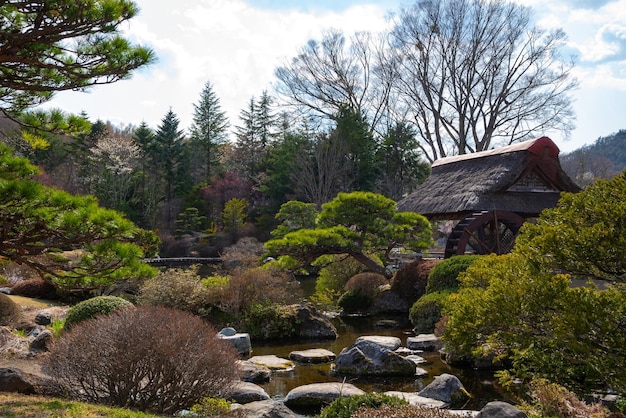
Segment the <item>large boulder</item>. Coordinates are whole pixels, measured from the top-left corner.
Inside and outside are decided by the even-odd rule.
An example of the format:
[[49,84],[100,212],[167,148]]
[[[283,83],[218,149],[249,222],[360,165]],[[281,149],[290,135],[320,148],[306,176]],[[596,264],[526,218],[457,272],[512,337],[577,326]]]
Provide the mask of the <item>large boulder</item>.
[[403,297],[396,292],[390,289],[385,289],[376,295],[370,309],[370,312],[375,315],[386,314],[407,314],[411,306]]
[[373,335],[371,336],[361,336],[356,339],[357,343],[361,341],[369,341],[377,344],[389,350],[394,351],[401,347],[401,342],[400,338],[392,336],[383,336]]
[[334,400],[340,397],[347,397],[366,394],[365,392],[353,385],[348,383],[334,382],[317,383],[300,386],[293,389],[285,397],[284,402],[288,407],[296,409],[318,409],[330,403]]
[[392,351],[387,348],[369,340],[360,340],[345,349],[338,355],[334,365],[334,372],[342,374],[365,376],[414,376],[416,371],[416,364],[412,361],[405,358]]
[[419,335],[407,338],[407,347],[412,350],[416,350],[432,352],[437,351],[443,348],[443,343],[440,338],[439,338],[433,334],[419,334]]
[[295,413],[282,403],[274,400],[266,400],[264,401],[256,401],[239,406],[230,413],[225,415],[227,417],[232,416],[238,418],[244,417],[249,418],[299,418],[300,416]]
[[35,389],[29,375],[25,374],[20,370],[15,368],[0,368],[0,392],[15,392],[23,394],[35,394]]
[[37,313],[34,319],[34,322],[39,325],[50,325],[56,319],[63,319],[66,315],[69,308],[65,307],[50,307],[41,310]]
[[455,404],[461,401],[469,398],[469,396],[463,385],[457,377],[453,375],[445,373],[439,376],[438,376],[428,385],[417,394],[420,396],[439,400],[448,404]]
[[325,317],[317,312],[315,308],[309,304],[304,305],[293,305],[293,309],[295,310],[296,322],[298,325],[295,334],[295,338],[310,339],[336,339],[338,335],[337,331],[333,324]]

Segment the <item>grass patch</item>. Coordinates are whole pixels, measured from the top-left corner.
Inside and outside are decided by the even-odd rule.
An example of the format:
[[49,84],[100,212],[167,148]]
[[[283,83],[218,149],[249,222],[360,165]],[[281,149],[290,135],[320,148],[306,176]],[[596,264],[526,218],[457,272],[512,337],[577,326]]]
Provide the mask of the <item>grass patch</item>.
[[165,416],[138,412],[120,408],[116,408],[67,400],[36,395],[23,395],[15,393],[0,393],[0,416],[10,418],[106,418],[159,418]]

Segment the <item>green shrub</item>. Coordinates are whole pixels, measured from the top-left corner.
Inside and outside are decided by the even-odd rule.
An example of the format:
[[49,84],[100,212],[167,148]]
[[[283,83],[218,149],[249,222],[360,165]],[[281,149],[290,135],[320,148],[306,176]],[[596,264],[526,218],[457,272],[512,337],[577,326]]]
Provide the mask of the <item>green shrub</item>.
[[64,328],[69,329],[74,325],[82,321],[93,318],[99,315],[109,314],[121,308],[134,306],[133,304],[122,298],[114,296],[98,296],[93,298],[80,302],[69,309],[66,316],[65,321]]
[[191,411],[193,414],[192,416],[205,418],[212,417],[219,417],[224,415],[228,413],[231,409],[232,403],[224,399],[214,398],[207,397],[201,400],[199,403],[192,406]]
[[429,293],[423,296],[414,303],[410,309],[409,313],[409,317],[414,327],[414,331],[419,334],[424,333],[433,333],[435,329],[435,325],[442,319],[442,311],[449,297],[452,292],[448,291],[443,291],[441,292]]
[[345,313],[351,313],[364,312],[368,310],[372,304],[374,299],[371,295],[359,288],[348,291],[342,294],[337,303],[340,308],[342,308]]
[[139,307],[132,309],[119,309],[106,317],[102,316],[75,325],[52,344],[42,367],[43,371],[50,376],[72,397],[97,403],[103,403],[171,415],[183,409],[191,407],[205,397],[224,398],[231,390],[232,384],[238,380],[236,361],[238,357],[231,343],[217,337],[215,329],[202,319],[187,312],[160,307]]
[[343,294],[345,287],[350,278],[365,271],[365,266],[351,257],[339,255],[324,256],[316,261],[316,265],[323,265],[316,280],[315,293],[311,298],[312,301],[319,304],[332,305],[336,304],[339,297]]
[[457,291],[459,286],[458,278],[460,274],[466,271],[469,266],[477,260],[481,256],[473,255],[460,255],[446,259],[434,266],[428,277],[428,283],[426,289],[426,293],[430,293],[448,290],[453,291]]
[[249,336],[254,339],[267,340],[288,339],[294,336],[295,332],[295,312],[287,306],[276,304],[269,302],[261,302],[250,305],[246,310],[243,315],[241,323],[241,328],[251,335]]
[[337,398],[327,406],[322,409],[318,418],[350,418],[358,409],[362,407],[377,408],[386,405],[398,407],[410,404],[405,400],[398,397],[377,393],[368,393],[368,394]]
[[0,293],[0,326],[8,326],[14,324],[20,320],[22,316],[21,309],[7,294]]

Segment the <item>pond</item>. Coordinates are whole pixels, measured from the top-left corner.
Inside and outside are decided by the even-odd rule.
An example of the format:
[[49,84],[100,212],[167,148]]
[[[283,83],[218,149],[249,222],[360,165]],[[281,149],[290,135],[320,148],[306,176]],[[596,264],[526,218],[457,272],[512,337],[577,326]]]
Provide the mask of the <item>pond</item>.
[[[375,392],[394,391],[415,392],[420,390],[433,380],[435,376],[445,373],[453,374],[459,378],[469,393],[474,397],[464,408],[478,410],[488,402],[495,400],[510,400],[494,378],[493,372],[452,367],[441,361],[439,353],[420,353],[429,363],[418,366],[430,372],[426,378],[408,378],[388,377],[366,378],[346,377],[346,382],[351,383],[366,392]],[[408,322],[402,329],[381,329],[374,326],[377,318],[365,317],[345,317],[332,319],[340,337],[335,340],[297,342],[253,343],[253,351],[250,356],[273,355],[284,358],[289,358],[289,352],[314,348],[324,348],[336,354],[353,343],[361,335],[379,335],[399,337],[405,347],[407,337],[414,335]],[[344,377],[331,374],[331,364],[297,364],[294,370],[282,373],[273,373],[269,382],[260,384],[273,399],[283,399],[291,389],[305,384],[329,382],[342,382]],[[390,318],[398,321],[404,318]]]

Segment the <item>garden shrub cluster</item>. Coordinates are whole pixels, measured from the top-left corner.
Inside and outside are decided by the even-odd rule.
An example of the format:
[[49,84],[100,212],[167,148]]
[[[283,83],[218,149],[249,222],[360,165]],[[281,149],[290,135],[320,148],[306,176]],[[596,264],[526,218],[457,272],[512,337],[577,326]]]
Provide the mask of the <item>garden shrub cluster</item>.
[[372,408],[378,408],[385,405],[395,408],[408,405],[407,401],[398,397],[388,395],[374,392],[362,395],[358,395],[347,397],[341,397],[336,399],[321,410],[318,418],[351,418],[356,411],[361,407]]
[[352,258],[345,255],[331,255],[321,257],[316,261],[316,265],[321,266],[317,280],[316,279],[315,293],[311,298],[312,301],[321,305],[331,306],[335,305],[339,297],[344,293],[345,287],[350,278],[356,275],[367,271],[364,265]]
[[459,282],[458,277],[481,256],[469,255],[461,255],[455,256],[433,264],[428,276],[424,294],[416,301],[412,305],[409,312],[409,318],[414,327],[414,332],[419,333],[434,333],[437,324],[443,317],[445,308],[451,294],[458,291]]
[[251,339],[272,340],[288,339],[293,337],[296,331],[296,322],[295,311],[289,306],[273,303],[266,301],[256,303],[248,307],[242,317],[240,324],[241,328],[250,334]]
[[65,329],[69,329],[79,322],[94,318],[99,315],[109,314],[121,308],[131,307],[134,306],[132,303],[120,297],[114,296],[98,296],[78,303],[69,309],[66,316],[64,326]]
[[224,398],[238,377],[235,363],[238,356],[230,343],[217,338],[215,329],[199,317],[182,311],[159,307],[146,307],[140,306],[133,309],[120,309],[110,314],[76,324],[53,343],[42,369],[58,382],[70,396],[77,399],[166,414],[171,414],[192,406],[207,397]]
[[364,313],[370,308],[374,300],[374,296],[360,288],[355,288],[343,293],[337,301],[337,305],[342,309],[344,313]]

